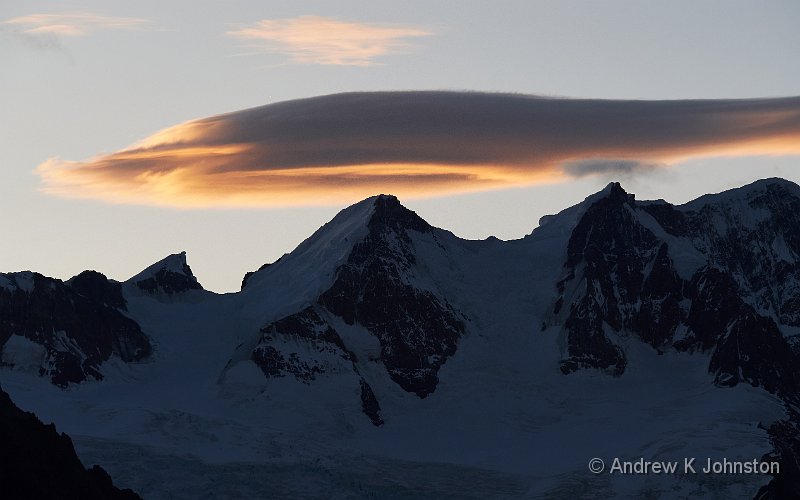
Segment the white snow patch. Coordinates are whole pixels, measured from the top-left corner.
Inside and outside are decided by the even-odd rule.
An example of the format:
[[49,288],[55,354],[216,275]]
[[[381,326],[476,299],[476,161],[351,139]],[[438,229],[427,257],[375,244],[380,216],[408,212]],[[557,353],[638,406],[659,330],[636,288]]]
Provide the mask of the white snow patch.
[[25,337],[20,335],[12,335],[0,349],[0,358],[5,365],[12,365],[13,369],[37,375],[45,359],[47,352],[45,347],[32,341]]
[[364,238],[368,231],[368,223],[374,211],[374,206],[377,196],[362,201],[343,210],[290,253],[284,256],[276,263],[252,275],[248,280],[247,286],[241,293],[242,299],[241,314],[249,315],[263,325],[297,311],[310,304],[333,283],[336,270],[346,261],[354,244]]

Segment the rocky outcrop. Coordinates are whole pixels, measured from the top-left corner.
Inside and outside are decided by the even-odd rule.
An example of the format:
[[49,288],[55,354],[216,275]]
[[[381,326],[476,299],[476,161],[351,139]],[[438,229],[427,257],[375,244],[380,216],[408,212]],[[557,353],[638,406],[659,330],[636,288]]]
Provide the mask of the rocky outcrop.
[[380,415],[380,405],[371,387],[360,374],[357,364],[357,356],[347,348],[337,331],[321,318],[313,306],[309,306],[301,311],[267,325],[261,329],[261,336],[251,356],[251,360],[259,367],[267,378],[278,378],[290,376],[305,384],[309,384],[321,376],[332,376],[341,375],[358,383],[362,410],[374,425],[378,426],[384,423]]
[[[617,184],[612,184],[588,204],[573,231],[568,246],[563,278],[556,284],[557,296],[545,326],[559,325],[566,338],[566,355],[561,367],[565,374],[581,368],[599,368],[621,376],[627,360],[618,339],[635,337],[661,351],[669,349],[710,352],[709,371],[715,375],[716,385],[729,386],[744,382],[783,395],[795,395],[800,385],[796,367],[800,359],[779,325],[795,326],[800,291],[796,260],[800,252],[800,217],[800,188],[783,180],[764,180],[736,191],[705,197],[679,208],[663,202],[637,202]],[[695,269],[687,277],[687,262],[675,263],[671,244],[692,255]]]
[[[252,354],[252,359],[267,377],[282,377],[291,375],[301,382],[310,383],[320,374],[340,371],[349,368],[356,359],[355,355],[346,349],[342,340],[334,329],[321,319],[313,307],[308,307],[303,310],[267,325],[261,329],[262,334],[258,343]],[[303,350],[313,356],[301,356]]]
[[127,302],[123,296],[121,283],[110,280],[104,275],[96,271],[86,270],[66,282],[66,284],[78,293],[98,303],[107,305],[112,308],[123,310],[127,310]]
[[391,378],[404,389],[423,398],[434,391],[438,382],[438,370],[456,350],[457,342],[466,329],[463,318],[445,299],[433,291],[414,286],[412,279],[417,258],[411,233],[432,233],[432,227],[413,212],[405,208],[393,196],[379,196],[374,203],[374,212],[368,223],[368,235],[354,245],[345,264],[340,267],[333,285],[319,297],[319,303],[348,324],[360,324],[376,336],[381,343],[381,358]]
[[775,450],[762,458],[763,461],[773,462],[777,461],[779,465],[779,471],[768,484],[762,487],[755,496],[755,500],[779,500],[800,498],[800,413],[791,405],[787,405],[788,418],[774,423],[765,429]]
[[162,295],[169,296],[195,290],[203,290],[186,261],[186,251],[177,254],[173,254],[152,265],[134,277],[129,279],[127,283],[132,283],[136,288],[152,295]]
[[568,373],[581,368],[601,368],[619,376],[625,371],[626,361],[624,352],[609,335],[609,330],[615,332],[630,332],[657,348],[661,348],[670,341],[678,324],[682,319],[679,305],[682,294],[682,284],[671,266],[666,244],[658,240],[652,232],[637,222],[632,209],[635,200],[617,184],[612,184],[605,195],[589,207],[572,232],[568,245],[565,267],[566,275],[557,283],[558,297],[553,308],[553,314],[563,325],[567,341],[567,356],[561,367],[563,372]]
[[126,362],[138,361],[149,355],[152,349],[149,340],[137,323],[122,313],[125,303],[119,292],[118,284],[107,280],[99,273],[85,272],[66,283],[35,273],[26,272],[3,275],[9,284],[0,288],[0,345],[5,365],[14,365],[16,357],[23,357],[30,363],[30,356],[37,356],[40,375],[48,376],[54,384],[62,387],[90,379],[102,380],[101,364],[114,355]]
[[44,425],[34,414],[25,412],[16,407],[6,393],[0,388],[0,465],[0,497],[19,500],[36,499],[135,500],[141,498],[129,489],[121,490],[114,486],[110,477],[102,468],[96,465],[87,470],[78,458],[70,438],[65,434],[59,434],[53,425]]

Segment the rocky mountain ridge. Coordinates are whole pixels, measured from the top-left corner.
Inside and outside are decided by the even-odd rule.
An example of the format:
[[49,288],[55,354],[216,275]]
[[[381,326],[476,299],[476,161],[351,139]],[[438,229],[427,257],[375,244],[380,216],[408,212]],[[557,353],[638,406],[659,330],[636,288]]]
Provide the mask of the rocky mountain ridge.
[[[219,295],[203,290],[187,264],[185,253],[175,253],[121,284],[90,270],[64,282],[28,272],[0,274],[0,353],[7,370],[48,376],[55,385],[72,390],[121,370],[133,386],[152,377],[165,392],[195,392],[199,402],[214,390],[233,398],[245,397],[237,409],[269,401],[275,416],[284,410],[312,427],[336,411],[349,433],[365,424],[388,436],[426,408],[457,412],[465,397],[488,398],[492,392],[527,390],[541,378],[570,387],[587,372],[614,380],[642,377],[642,357],[656,356],[704,366],[712,391],[747,386],[776,398],[784,408],[782,419],[766,421],[759,431],[788,471],[761,490],[761,496],[797,488],[797,427],[792,414],[800,396],[800,187],[783,179],[766,179],[744,187],[676,206],[663,201],[638,201],[616,182],[563,212],[545,218],[525,239],[469,241],[434,227],[389,195],[372,197],[347,208],[286,256],[245,276],[240,293]],[[501,401],[496,411],[503,417],[534,411],[538,404]],[[112,360],[122,365],[106,371]]]

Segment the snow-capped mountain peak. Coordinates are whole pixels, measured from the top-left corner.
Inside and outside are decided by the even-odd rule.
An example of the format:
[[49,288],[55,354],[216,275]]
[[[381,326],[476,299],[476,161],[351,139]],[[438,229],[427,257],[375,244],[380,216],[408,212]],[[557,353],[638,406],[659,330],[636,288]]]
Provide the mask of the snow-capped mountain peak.
[[150,266],[124,283],[127,285],[131,285],[147,293],[152,294],[162,293],[168,295],[194,290],[203,290],[187,263],[185,251],[176,254],[172,254]]
[[[274,263],[262,266],[259,270],[248,274],[246,280],[247,292],[259,295],[265,294],[264,288],[272,287],[278,282],[282,282],[284,273],[291,272],[291,276],[285,277],[296,288],[303,287],[305,291],[298,293],[306,297],[315,298],[330,282],[319,277],[332,278],[333,274],[347,259],[356,244],[363,241],[370,233],[402,232],[406,230],[425,232],[430,230],[431,226],[414,212],[404,207],[394,195],[382,194],[367,198],[342,210],[333,218],[300,244],[297,248]],[[303,267],[302,273],[296,268],[297,264]],[[304,277],[309,277],[313,283],[304,281]]]
[[[614,182],[574,206],[546,218],[530,236],[520,240],[467,241],[430,225],[391,195],[374,196],[346,208],[291,252],[249,276],[240,293],[218,295],[205,292],[166,298],[187,283],[199,289],[183,254],[171,255],[121,285],[89,270],[64,283],[33,274],[0,275],[0,355],[12,396],[67,423],[74,434],[136,444],[137,467],[153,467],[147,447],[197,453],[198,460],[247,462],[289,458],[325,455],[314,471],[349,453],[362,464],[364,456],[407,460],[437,478],[432,462],[469,466],[469,477],[486,468],[513,474],[541,466],[534,481],[523,480],[520,497],[574,497],[574,485],[587,481],[586,458],[602,451],[629,456],[701,456],[760,457],[773,452],[789,485],[800,485],[792,467],[800,453],[796,408],[800,390],[800,188],[786,180],[769,179],[677,207],[665,201],[639,201]],[[602,482],[611,497],[653,492],[654,483],[629,477]],[[764,475],[717,482],[723,499],[758,490],[770,478]],[[72,392],[43,399],[28,378],[42,374]],[[350,462],[342,462],[334,487],[352,483]],[[702,484],[689,477],[677,485],[676,496],[686,496]],[[456,468],[441,473],[451,489]],[[557,457],[545,451],[554,446],[568,451]]]

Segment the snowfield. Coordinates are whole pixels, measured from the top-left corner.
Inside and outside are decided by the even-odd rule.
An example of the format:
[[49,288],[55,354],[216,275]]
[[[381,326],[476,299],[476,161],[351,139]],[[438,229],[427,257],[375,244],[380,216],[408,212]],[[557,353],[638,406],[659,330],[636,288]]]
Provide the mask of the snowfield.
[[[568,349],[564,330],[551,324],[556,283],[563,277],[569,238],[588,205],[608,193],[604,190],[562,213],[546,217],[532,234],[517,241],[466,241],[438,228],[426,233],[410,232],[416,263],[403,277],[412,287],[445,297],[454,310],[464,314],[466,329],[455,354],[441,366],[435,391],[423,399],[394,383],[381,361],[381,344],[363,325],[349,323],[315,305],[355,357],[354,373],[345,362],[294,338],[280,338],[280,350],[331,368],[307,382],[290,375],[269,377],[249,358],[266,325],[310,305],[330,287],[353,246],[366,236],[374,197],[346,209],[291,253],[251,276],[243,292],[220,295],[193,289],[171,297],[143,293],[127,281],[123,286],[129,315],[152,341],[153,354],[140,363],[124,363],[115,356],[101,366],[105,379],[57,388],[35,371],[42,347],[18,336],[3,349],[3,360],[18,365],[0,370],[0,383],[18,405],[71,436],[84,465],[101,464],[120,488],[132,488],[147,499],[248,498],[416,499],[507,498],[750,498],[772,478],[764,475],[594,475],[587,466],[591,458],[678,461],[686,458],[744,460],[759,459],[773,449],[764,428],[786,416],[781,398],[745,383],[726,388],[715,387],[707,352],[659,351],[638,339],[608,329],[607,336],[626,353],[625,375],[616,378],[596,369],[584,369],[565,375],[559,367]],[[653,217],[637,211],[638,222],[670,243],[670,257],[681,275],[688,278],[701,266],[703,256],[689,240],[668,235]],[[383,425],[376,427],[364,413],[359,399],[358,376],[367,381],[378,398]],[[771,249],[785,261],[797,258],[784,240],[775,240]],[[765,214],[755,213],[742,220],[748,225],[762,225]],[[698,210],[713,200],[703,198],[679,209]],[[156,266],[134,277],[139,282],[161,268]],[[182,265],[170,262],[169,270],[180,274]],[[14,284],[0,275],[0,287]]]

